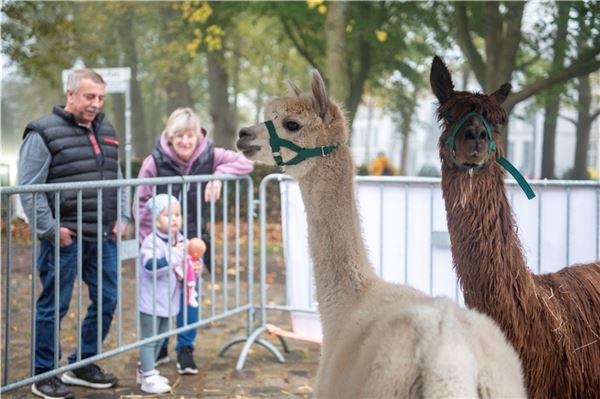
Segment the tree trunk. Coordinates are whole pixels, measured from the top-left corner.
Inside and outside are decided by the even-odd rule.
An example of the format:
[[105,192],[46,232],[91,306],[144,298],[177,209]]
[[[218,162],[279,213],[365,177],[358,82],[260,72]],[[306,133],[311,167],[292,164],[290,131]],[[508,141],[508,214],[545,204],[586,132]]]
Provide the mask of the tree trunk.
[[[561,92],[561,86],[556,86],[548,90],[545,100],[545,115],[543,131],[543,140],[541,178],[554,179],[556,129],[559,111]],[[554,48],[553,63],[551,67],[551,73],[562,70],[563,69],[567,44],[567,27],[569,19],[569,12],[570,6],[568,2],[558,3],[557,28],[554,44]]]
[[541,173],[541,178],[554,179],[555,177],[554,173],[555,153],[555,146],[556,130],[560,100],[560,93],[556,92],[547,95],[545,107],[545,115],[543,127],[542,164]]
[[210,106],[210,112],[213,122],[214,127],[213,136],[213,142],[216,146],[230,149],[234,149],[235,135],[235,130],[228,93],[228,82],[229,78],[225,66],[224,54],[220,51],[209,51],[207,54],[207,66],[209,86]]
[[402,147],[400,168],[399,175],[407,175],[408,161],[409,152],[408,150],[410,139],[409,141],[410,136],[412,121],[412,114],[407,115],[403,118],[401,136],[402,134]]
[[[352,130],[352,124],[358,108],[362,100],[364,90],[364,86],[368,76],[371,65],[371,45],[364,40],[362,40],[360,45],[359,58],[359,64],[358,71],[353,74],[350,84],[350,91],[345,102],[345,107],[347,111],[349,128],[350,133]],[[349,141],[351,141],[351,136]]]
[[122,141],[122,145],[119,148],[119,158],[122,162],[124,160],[125,138],[125,116],[124,112],[125,108],[125,96],[122,94],[110,94],[106,97],[110,97],[110,103],[112,114],[109,120],[113,125],[117,133],[118,137],[120,137]]
[[[138,57],[136,48],[136,44],[132,26],[136,18],[132,9],[127,6],[127,17],[122,20],[127,22],[119,25],[119,29],[120,41],[124,51],[125,60],[124,64],[131,68],[130,92],[131,120],[132,159],[136,159],[141,160],[149,154],[153,146],[154,141],[159,132],[148,131],[145,126],[145,120],[144,105],[140,85],[137,79],[138,71]],[[125,105],[123,102],[123,110]]]
[[[186,62],[173,62],[169,64],[168,69],[164,74],[163,78],[166,97],[165,112],[168,117],[175,109],[182,107],[194,107],[194,101],[189,84],[189,76]],[[163,40],[167,43],[175,43],[179,42],[178,32],[169,21],[180,19],[181,17],[180,13],[171,6],[167,5],[160,9],[162,17],[164,36]],[[155,135],[156,137],[162,131],[162,127]]]
[[576,145],[573,171],[571,178],[579,180],[586,180],[590,178],[587,169],[587,153],[589,146],[589,141],[592,122],[593,120],[590,115],[591,99],[591,91],[589,75],[579,77],[578,92],[578,118],[576,128]]
[[347,2],[329,2],[325,30],[327,53],[326,78],[329,92],[332,98],[338,102],[344,101],[347,97],[347,84],[348,78],[346,52],[346,22]]
[[165,76],[166,84],[165,88],[167,97],[166,102],[166,114],[170,115],[175,109],[183,107],[189,107],[193,109],[195,103],[191,93],[191,89],[188,81],[186,77],[187,75],[183,68],[174,65],[169,71],[169,75]]

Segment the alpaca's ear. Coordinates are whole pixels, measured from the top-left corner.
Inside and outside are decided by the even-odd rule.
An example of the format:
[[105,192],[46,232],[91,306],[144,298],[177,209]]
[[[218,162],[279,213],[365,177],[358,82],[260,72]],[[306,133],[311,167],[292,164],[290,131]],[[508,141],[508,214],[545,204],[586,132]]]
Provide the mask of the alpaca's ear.
[[500,88],[490,95],[492,97],[496,100],[498,104],[502,104],[506,99],[508,96],[510,92],[512,87],[510,83],[509,84],[508,82],[503,84]]
[[287,82],[290,93],[292,93],[296,96],[300,96],[300,95],[302,92],[292,81],[288,80]]
[[326,89],[325,84],[319,72],[315,69],[313,72],[312,89],[313,95],[316,102],[317,112],[325,124],[330,124],[333,118],[330,109],[330,100],[327,93]]
[[445,103],[452,95],[454,91],[454,85],[452,81],[450,73],[441,58],[436,55],[433,60],[430,75],[430,82],[433,92],[438,99],[440,104]]

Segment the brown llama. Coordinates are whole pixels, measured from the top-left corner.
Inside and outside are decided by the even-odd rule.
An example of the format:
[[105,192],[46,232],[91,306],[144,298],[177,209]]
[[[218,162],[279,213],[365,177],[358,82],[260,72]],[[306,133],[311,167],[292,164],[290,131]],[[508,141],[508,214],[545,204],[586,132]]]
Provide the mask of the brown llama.
[[520,362],[515,351],[492,320],[478,312],[465,309],[445,298],[432,298],[411,287],[385,282],[376,276],[366,254],[355,199],[355,170],[349,146],[345,145],[348,136],[345,118],[339,107],[329,99],[321,76],[316,71],[313,76],[312,94],[303,94],[293,85],[293,95],[274,99],[265,107],[266,122],[241,129],[237,146],[248,158],[269,164],[287,165],[285,172],[298,181],[307,214],[309,247],[313,262],[317,297],[323,330],[322,356],[319,364],[314,392],[317,398],[483,398],[526,397]]
[[507,82],[491,95],[454,90],[450,73],[441,58],[434,57],[430,77],[432,89],[439,101],[437,115],[443,130],[438,143],[442,167],[442,186],[454,266],[463,290],[466,305],[489,315],[497,322],[516,348],[522,359],[530,398],[538,399],[559,398],[600,398],[600,262],[566,267],[555,273],[536,275],[528,269],[517,232],[517,228],[507,196],[504,181],[505,173],[501,165],[503,153],[500,134],[495,126],[506,124],[507,116],[501,105],[510,92],[511,85]]

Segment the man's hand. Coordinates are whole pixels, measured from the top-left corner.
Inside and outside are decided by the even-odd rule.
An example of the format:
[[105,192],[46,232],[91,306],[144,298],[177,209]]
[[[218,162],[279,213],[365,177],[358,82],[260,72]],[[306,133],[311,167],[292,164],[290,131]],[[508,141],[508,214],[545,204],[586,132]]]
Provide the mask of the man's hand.
[[[112,231],[116,239],[119,233],[122,238],[125,236],[126,236],[127,230],[128,225],[122,222],[119,230],[118,223],[116,221]],[[120,233],[119,231],[120,229]]]
[[60,242],[59,243],[60,247],[65,247],[71,245],[73,241],[73,237],[77,234],[75,232],[65,227],[61,226],[59,230],[59,238]]
[[220,200],[221,194],[222,182],[219,180],[210,180],[206,185],[204,198],[206,202],[209,202],[216,201]]

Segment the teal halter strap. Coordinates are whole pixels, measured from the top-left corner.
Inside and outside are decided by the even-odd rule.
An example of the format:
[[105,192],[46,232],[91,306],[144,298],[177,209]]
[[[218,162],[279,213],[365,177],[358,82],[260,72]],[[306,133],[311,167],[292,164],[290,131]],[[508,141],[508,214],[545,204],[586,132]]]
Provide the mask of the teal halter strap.
[[[452,130],[450,135],[445,142],[445,145],[449,147],[454,155],[455,138],[457,134],[460,129],[468,119],[474,116],[478,117],[482,122],[486,130],[487,135],[489,140],[490,140],[489,149],[490,152],[496,152],[496,145],[493,139],[492,130],[487,120],[480,114],[476,112],[470,112],[463,116],[457,123],[453,125]],[[479,169],[481,166],[473,167],[468,167],[458,163],[454,160],[455,164],[460,167],[463,167]],[[488,157],[485,161],[486,163],[489,158],[489,154]]]
[[[324,157],[330,155],[333,151],[337,149],[338,145],[331,145],[308,149],[301,147],[290,141],[283,139],[278,136],[274,125],[270,119],[264,122],[269,133],[269,143],[271,147],[274,160],[278,166],[295,165],[303,161],[308,158],[313,157],[320,156]],[[282,146],[298,153],[295,157],[285,162],[283,161],[280,150]]]
[[[451,134],[445,142],[445,145],[449,147],[452,152],[453,160],[458,167],[472,169],[480,169],[482,166],[469,166],[457,163],[454,157],[455,153],[455,139],[456,135],[462,126],[470,117],[475,116],[481,120],[486,130],[487,135],[490,141],[489,150],[490,153],[496,151],[496,145],[493,139],[491,126],[484,116],[476,112],[470,112],[465,115],[452,127]],[[496,160],[502,167],[509,172],[518,183],[523,191],[524,191],[528,199],[534,198],[535,194],[530,186],[520,172],[504,157],[501,157]],[[485,164],[489,159],[489,153],[484,162]]]

